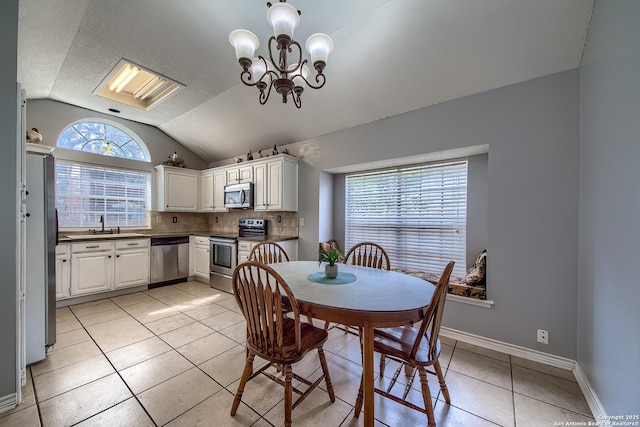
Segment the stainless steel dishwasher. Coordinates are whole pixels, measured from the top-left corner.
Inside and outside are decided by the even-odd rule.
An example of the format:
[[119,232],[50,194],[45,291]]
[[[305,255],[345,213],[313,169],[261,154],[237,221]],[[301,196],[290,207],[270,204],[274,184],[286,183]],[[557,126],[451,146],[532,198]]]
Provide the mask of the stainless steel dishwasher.
[[189,236],[172,236],[170,237],[151,237],[150,282],[149,288],[152,288],[181,282],[187,280],[189,272]]

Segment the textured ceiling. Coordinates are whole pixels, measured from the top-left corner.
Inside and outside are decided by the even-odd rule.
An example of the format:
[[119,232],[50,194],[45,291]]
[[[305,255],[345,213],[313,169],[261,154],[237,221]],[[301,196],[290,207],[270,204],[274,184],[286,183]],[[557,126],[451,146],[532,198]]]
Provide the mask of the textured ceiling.
[[[328,80],[323,90],[305,90],[300,110],[272,95],[266,106],[259,105],[257,89],[244,86],[239,79],[240,69],[227,36],[234,28],[247,28],[260,38],[259,54],[267,55],[266,42],[272,31],[266,20],[267,3],[261,0],[237,0],[225,3],[208,0],[168,1],[148,0],[20,0],[18,76],[26,90],[28,99],[48,98],[109,114],[109,107],[121,110],[118,116],[156,126],[209,162],[280,144],[296,142],[453,99],[579,67],[593,5],[591,0],[290,0],[303,14],[294,38],[302,43],[314,32],[327,32],[333,39],[335,47],[325,71]],[[122,57],[130,60],[187,85],[147,112],[91,94]]]

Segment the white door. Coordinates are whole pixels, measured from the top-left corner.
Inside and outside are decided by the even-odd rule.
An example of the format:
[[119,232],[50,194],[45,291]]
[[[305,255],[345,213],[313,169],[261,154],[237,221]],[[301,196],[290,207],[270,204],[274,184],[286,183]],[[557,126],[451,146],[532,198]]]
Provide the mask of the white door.
[[283,191],[283,186],[282,161],[275,161],[267,163],[267,169],[268,177],[267,181],[268,189],[267,210],[283,210],[283,203],[282,199]]
[[195,245],[194,256],[195,260],[194,271],[194,275],[199,277],[208,281],[210,272],[210,249],[208,245]]
[[197,180],[198,176],[194,174],[182,173],[178,171],[165,171],[165,195],[166,209],[189,211],[190,210],[194,211],[198,209],[197,201],[198,197],[197,191],[198,187]]
[[71,296],[75,296],[89,294],[111,290],[113,282],[113,252],[90,252],[86,253],[72,254],[71,260],[72,264],[71,270]]
[[200,211],[213,211],[214,205],[213,172],[208,172],[201,175],[200,196]]
[[254,211],[262,211],[267,210],[268,195],[268,191],[267,170],[267,164],[265,163],[254,166]]
[[227,178],[226,171],[222,170],[223,171],[217,171],[213,173],[213,211],[226,211],[228,210],[224,207],[224,188],[227,182],[226,180]]
[[148,248],[143,249],[137,249],[122,251],[117,251],[115,257],[115,273],[114,288],[116,289],[134,286],[144,285],[149,283],[150,272],[149,268],[150,252]]
[[69,296],[70,276],[70,261],[68,255],[56,256],[56,300],[67,298]]

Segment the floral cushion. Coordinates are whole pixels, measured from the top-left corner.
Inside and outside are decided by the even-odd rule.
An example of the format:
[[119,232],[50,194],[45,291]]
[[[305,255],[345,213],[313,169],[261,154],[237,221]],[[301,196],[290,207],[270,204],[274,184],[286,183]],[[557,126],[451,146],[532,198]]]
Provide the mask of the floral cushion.
[[331,249],[334,249],[341,253],[338,259],[338,262],[342,263],[345,261],[345,257],[343,253],[341,252],[337,243],[334,239],[329,241],[325,242],[320,242],[319,245],[319,249],[327,251]]
[[[486,299],[486,287],[482,286],[473,286],[465,283],[465,278],[451,275],[449,283],[449,293],[455,295],[484,300]],[[440,278],[440,273],[435,273],[416,270],[412,270],[392,269],[392,270],[420,278],[434,284],[437,284]]]

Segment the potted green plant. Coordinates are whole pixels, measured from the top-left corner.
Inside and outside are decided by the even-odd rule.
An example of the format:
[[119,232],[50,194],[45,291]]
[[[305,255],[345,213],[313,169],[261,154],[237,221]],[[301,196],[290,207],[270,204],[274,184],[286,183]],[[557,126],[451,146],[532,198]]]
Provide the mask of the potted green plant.
[[337,277],[338,271],[338,267],[336,263],[340,257],[341,253],[337,249],[333,248],[329,248],[328,250],[320,249],[319,254],[319,266],[322,262],[326,262],[325,269],[325,276],[332,279]]

